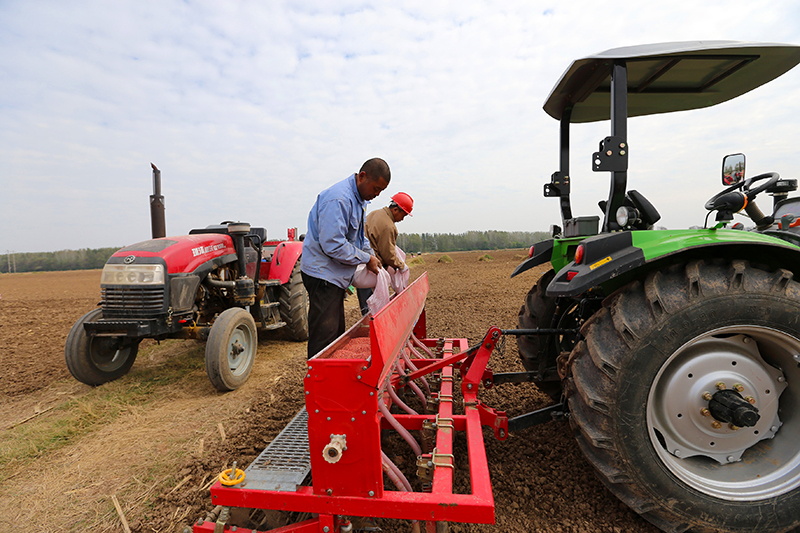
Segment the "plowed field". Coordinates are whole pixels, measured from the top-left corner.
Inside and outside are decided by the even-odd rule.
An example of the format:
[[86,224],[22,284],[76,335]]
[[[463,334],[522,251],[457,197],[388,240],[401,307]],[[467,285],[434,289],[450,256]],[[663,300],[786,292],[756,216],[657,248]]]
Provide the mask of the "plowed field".
[[[236,391],[222,395],[214,390],[203,372],[203,346],[195,341],[144,342],[132,371],[122,379],[94,389],[73,381],[64,364],[63,348],[70,326],[99,301],[99,271],[73,272],[1,275],[0,285],[0,426],[5,434],[2,446],[25,446],[12,437],[75,410],[81,417],[75,431],[64,433],[58,446],[27,451],[29,460],[14,458],[3,464],[3,482],[0,491],[0,531],[124,531],[115,500],[133,532],[178,532],[211,509],[208,481],[234,460],[246,466],[303,406],[302,384],[306,343],[291,343],[276,335],[260,339],[257,364],[247,384]],[[574,442],[567,422],[556,421],[521,431],[502,443],[484,432],[496,507],[496,525],[450,524],[451,531],[492,532],[656,532],[654,528],[616,500],[595,477]],[[479,260],[486,252],[450,253],[453,263],[437,263],[440,254],[423,256],[424,264],[412,267],[412,279],[427,271],[431,287],[427,302],[428,334],[432,337],[466,337],[471,345],[482,338],[489,327],[514,328],[523,298],[543,270],[539,268],[510,280],[512,270],[525,256],[522,250],[488,252],[493,260]],[[484,403],[515,416],[549,405],[550,399],[530,385],[503,385],[480,395]],[[503,353],[494,355],[489,366],[496,372],[521,371],[514,339],[509,338]],[[378,523],[384,531],[409,531],[408,522],[384,520]],[[355,297],[348,298],[348,325],[360,318]],[[114,396],[114,413],[103,413],[103,394]],[[166,386],[157,379],[174,371],[181,364],[179,377]],[[457,468],[463,467],[466,460],[456,457]],[[149,403],[146,396],[160,390]]]

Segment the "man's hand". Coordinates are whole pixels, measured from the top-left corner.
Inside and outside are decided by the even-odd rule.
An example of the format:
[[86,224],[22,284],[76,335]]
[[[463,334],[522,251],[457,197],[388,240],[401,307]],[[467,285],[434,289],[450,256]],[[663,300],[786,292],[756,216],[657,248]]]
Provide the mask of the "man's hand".
[[368,263],[367,264],[367,269],[371,272],[375,273],[376,275],[379,273],[381,266],[380,260],[375,256],[371,255]]

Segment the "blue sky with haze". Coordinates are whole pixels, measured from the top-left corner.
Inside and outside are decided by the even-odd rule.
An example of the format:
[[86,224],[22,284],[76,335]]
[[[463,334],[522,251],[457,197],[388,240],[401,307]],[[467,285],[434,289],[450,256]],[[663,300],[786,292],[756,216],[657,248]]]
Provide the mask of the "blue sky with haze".
[[[353,172],[370,156],[384,157],[392,169],[391,187],[370,206],[383,207],[397,190],[410,193],[415,200],[414,216],[399,224],[400,232],[463,232],[471,230],[545,231],[560,220],[558,200],[542,197],[542,188],[558,166],[558,123],[541,110],[546,96],[572,60],[616,47],[667,41],[736,40],[800,44],[800,4],[793,0],[689,2],[607,4],[587,1],[429,2],[382,2],[88,1],[0,1],[0,253],[122,246],[149,238],[150,161],[162,170],[168,234],[185,234],[190,229],[234,218],[267,227],[270,237],[281,238],[289,226],[305,231],[307,215],[318,192]],[[748,158],[748,174],[776,171],[787,177],[800,178],[800,67],[738,99],[708,109],[630,120],[631,153],[628,185],[647,195],[663,215],[660,224],[675,229],[703,223],[705,200],[719,190],[720,161],[726,153],[744,151]],[[589,156],[608,132],[608,122],[574,126],[572,136],[573,212],[577,215],[600,214],[596,203],[608,194],[608,173],[592,173]]]

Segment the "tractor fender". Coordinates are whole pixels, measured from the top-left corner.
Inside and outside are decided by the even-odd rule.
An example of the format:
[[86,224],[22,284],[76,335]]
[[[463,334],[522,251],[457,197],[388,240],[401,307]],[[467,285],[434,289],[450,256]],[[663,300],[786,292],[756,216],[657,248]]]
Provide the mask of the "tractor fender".
[[559,270],[545,292],[550,297],[576,296],[590,289],[624,276],[625,279],[638,276],[668,263],[704,258],[756,259],[762,263],[791,270],[800,276],[800,247],[775,236],[737,230],[667,230],[620,232],[593,236],[582,241],[583,255],[579,265],[574,260]]
[[512,278],[521,273],[541,264],[551,261],[554,247],[554,239],[549,239],[547,240],[538,242],[533,245],[529,259],[526,260],[517,266],[510,277]]
[[569,237],[571,238],[548,239],[535,243],[532,247],[529,258],[517,266],[511,275],[512,278],[534,267],[548,262],[552,263],[554,269],[558,270],[571,260],[578,245],[586,237]]
[[284,241],[279,243],[276,247],[271,260],[269,268],[268,279],[279,279],[281,284],[286,284],[289,280],[293,270],[302,252],[303,243],[300,241]]

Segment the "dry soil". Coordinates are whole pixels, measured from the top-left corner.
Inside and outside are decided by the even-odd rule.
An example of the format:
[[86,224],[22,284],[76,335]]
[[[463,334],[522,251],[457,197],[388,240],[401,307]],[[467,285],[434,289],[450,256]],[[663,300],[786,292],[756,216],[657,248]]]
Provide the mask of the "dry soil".
[[[248,384],[226,395],[213,390],[202,369],[202,347],[193,341],[173,341],[145,349],[128,376],[98,388],[111,391],[130,386],[168,366],[173,358],[194,357],[200,362],[175,384],[168,397],[145,409],[132,406],[99,431],[72,439],[55,452],[40,453],[33,465],[2,464],[9,476],[0,491],[0,532],[19,527],[39,531],[122,531],[122,525],[113,503],[115,497],[133,532],[178,532],[211,509],[208,482],[233,460],[248,465],[302,406],[302,383],[306,343],[291,343],[275,335],[261,339],[256,366]],[[653,532],[658,531],[614,498],[599,482],[577,448],[567,422],[557,421],[524,430],[501,442],[484,432],[496,507],[496,525],[451,524],[451,531],[490,532]],[[37,414],[36,421],[52,415],[55,407],[99,392],[72,379],[64,364],[64,342],[71,325],[99,301],[99,271],[72,272],[1,275],[0,289],[0,427],[9,428]],[[488,252],[449,253],[453,263],[439,263],[437,254],[421,256],[425,264],[412,267],[412,279],[427,271],[431,287],[426,306],[429,337],[466,337],[472,345],[492,326],[514,329],[524,296],[543,271],[541,267],[510,279],[514,267],[527,256],[520,249]],[[530,385],[503,385],[480,395],[484,403],[515,416],[549,405],[549,398]],[[489,366],[496,372],[521,371],[514,338],[509,338],[503,353],[494,354]],[[408,531],[406,521],[380,521],[383,531]],[[354,296],[347,300],[348,325],[360,318]],[[169,457],[169,467],[153,473],[153,464],[160,464]]]

